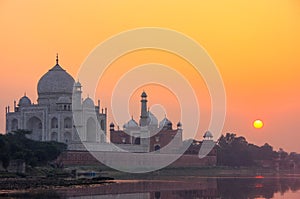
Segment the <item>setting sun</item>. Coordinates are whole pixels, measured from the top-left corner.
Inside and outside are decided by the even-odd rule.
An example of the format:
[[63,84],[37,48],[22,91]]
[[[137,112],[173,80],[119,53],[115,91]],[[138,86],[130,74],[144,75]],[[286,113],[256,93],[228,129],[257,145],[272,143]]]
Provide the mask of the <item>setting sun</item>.
[[259,129],[263,127],[264,124],[263,123],[261,120],[255,120],[253,123],[254,128],[255,128]]

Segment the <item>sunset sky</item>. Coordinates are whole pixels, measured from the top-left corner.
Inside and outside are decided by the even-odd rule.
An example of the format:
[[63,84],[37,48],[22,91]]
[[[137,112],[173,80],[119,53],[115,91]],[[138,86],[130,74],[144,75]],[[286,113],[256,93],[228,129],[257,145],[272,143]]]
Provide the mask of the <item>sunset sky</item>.
[[[9,105],[13,108],[13,102],[26,94],[35,104],[37,97],[37,83],[41,76],[54,66],[56,53],[59,53],[60,65],[70,73],[75,78],[81,65],[92,50],[103,41],[114,35],[127,30],[145,27],[159,27],[175,30],[192,38],[204,47],[217,66],[223,79],[227,98],[227,112],[223,133],[232,132],[246,137],[248,141],[260,145],[268,143],[277,149],[280,147],[287,151],[300,151],[300,36],[300,0],[259,0],[245,1],[237,0],[215,1],[176,1],[172,0],[158,1],[61,1],[57,0],[49,1],[25,1],[3,0],[0,3],[0,85],[2,94],[0,100],[0,131],[5,133],[5,106]],[[124,73],[138,65],[150,63],[160,63],[168,66],[180,72],[189,82],[195,91],[203,113],[197,138],[201,139],[209,121],[210,99],[203,79],[194,71],[188,62],[171,53],[155,50],[140,50],[125,55],[113,62],[99,83],[95,97],[101,99],[101,105],[108,107],[109,122],[114,121],[111,115],[110,105],[111,91]],[[176,97],[169,89],[154,85],[146,85],[135,90],[130,100],[130,113],[138,121],[140,107],[139,102],[139,96],[143,89],[148,93],[150,106],[159,103],[164,106],[170,120],[176,123],[180,120],[180,113]],[[252,124],[255,119],[261,119],[265,126],[261,129],[255,129]],[[84,92],[83,97],[87,97],[90,93]],[[168,72],[164,76],[168,79]]]

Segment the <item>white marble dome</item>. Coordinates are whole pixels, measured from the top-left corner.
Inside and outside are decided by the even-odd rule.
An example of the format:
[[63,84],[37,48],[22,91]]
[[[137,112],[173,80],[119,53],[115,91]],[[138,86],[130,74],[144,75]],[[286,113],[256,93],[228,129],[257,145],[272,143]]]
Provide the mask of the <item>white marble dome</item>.
[[172,125],[171,121],[165,117],[164,119],[160,121],[159,126],[160,127],[165,127],[169,125],[170,123]]
[[152,112],[148,111],[148,120],[147,118],[148,122],[147,120],[148,125],[150,125],[157,126],[158,124],[158,120],[154,114]]
[[88,108],[94,108],[95,107],[94,102],[90,97],[87,97],[83,102],[83,107]]
[[133,128],[138,127],[138,123],[132,118],[132,119],[127,122],[127,123],[122,126],[125,128]]
[[18,105],[19,106],[30,106],[31,104],[31,100],[25,95],[21,98],[20,99]]
[[69,74],[57,63],[56,65],[45,74],[41,78],[38,83],[37,90],[38,88],[38,94],[48,94],[46,95],[53,94],[72,94],[73,90],[74,82],[75,82],[72,76]]
[[180,121],[177,123],[177,127],[182,127],[182,123]]
[[214,137],[213,136],[211,132],[210,131],[206,131],[204,135],[202,136],[206,139],[210,139]]

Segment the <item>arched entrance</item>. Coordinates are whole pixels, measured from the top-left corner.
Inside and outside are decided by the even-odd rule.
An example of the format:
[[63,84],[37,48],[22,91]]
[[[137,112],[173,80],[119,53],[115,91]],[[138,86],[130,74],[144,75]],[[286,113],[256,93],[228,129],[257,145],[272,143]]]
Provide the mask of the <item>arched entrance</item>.
[[100,124],[101,130],[104,130],[105,126],[105,124],[104,120],[101,120]]
[[140,140],[141,142],[140,137],[136,137],[134,141],[135,146],[136,145],[140,145]]
[[16,131],[18,128],[18,120],[17,119],[13,119],[11,123],[11,131]]
[[96,142],[96,123],[94,119],[93,118],[89,118],[87,121],[86,130],[86,140],[90,142]]
[[29,136],[31,139],[39,141],[42,141],[42,132],[43,126],[42,122],[38,117],[34,116],[35,117],[32,117],[28,120],[27,125],[27,129],[31,131],[31,134]]
[[54,116],[51,120],[51,128],[58,128],[58,119],[55,117]]
[[72,121],[70,117],[68,117],[64,119],[64,128],[72,128]]

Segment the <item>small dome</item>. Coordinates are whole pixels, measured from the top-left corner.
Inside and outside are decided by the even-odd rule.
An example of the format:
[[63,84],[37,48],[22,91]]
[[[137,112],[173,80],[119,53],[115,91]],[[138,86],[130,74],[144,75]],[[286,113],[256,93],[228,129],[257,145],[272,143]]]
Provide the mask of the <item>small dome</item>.
[[210,131],[206,131],[203,137],[203,138],[207,139],[206,138],[212,139],[210,138],[213,138],[213,136],[211,132]]
[[148,117],[147,121],[148,119],[147,124],[149,125],[153,125],[157,126],[158,124],[158,120],[154,114],[152,112],[148,111]]
[[161,121],[159,124],[159,127],[165,127],[169,125],[169,124],[173,125],[172,124],[170,120],[169,121],[166,117],[162,120]]
[[132,119],[127,122],[127,123],[122,126],[125,128],[131,128],[138,127],[138,123],[132,118]]
[[87,98],[83,101],[83,106],[87,108],[94,108],[95,105],[94,104],[93,100],[89,97]]
[[81,83],[78,81],[74,84],[74,87],[82,87]]
[[56,103],[59,104],[71,104],[71,99],[69,97],[65,96],[60,96],[62,97],[59,97]]
[[146,92],[144,90],[141,95],[141,97],[146,98],[147,96]]
[[31,104],[31,100],[25,95],[21,98],[20,99],[18,105],[19,106],[30,106]]
[[114,127],[114,123],[112,121],[110,124],[110,127]]
[[177,127],[182,127],[182,126],[181,122],[178,122],[177,125]]
[[74,82],[75,82],[72,76],[65,71],[58,63],[58,56],[56,60],[56,65],[45,74],[42,76],[38,83],[38,93],[39,95],[44,94],[48,95],[51,94],[63,93],[72,94],[73,90]]

